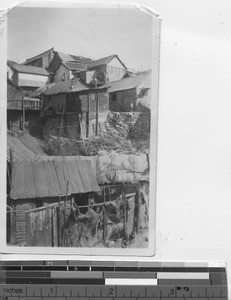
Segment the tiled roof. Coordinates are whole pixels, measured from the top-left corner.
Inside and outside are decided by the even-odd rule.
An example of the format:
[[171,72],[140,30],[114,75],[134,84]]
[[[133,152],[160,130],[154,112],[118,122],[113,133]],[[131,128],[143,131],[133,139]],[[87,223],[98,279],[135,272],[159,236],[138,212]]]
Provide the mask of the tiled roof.
[[73,70],[84,71],[86,68],[84,64],[80,62],[74,61],[64,61],[66,62],[62,62],[68,69]]
[[103,58],[98,59],[88,64],[88,68],[89,70],[98,66],[104,65],[109,63],[112,59],[116,57],[121,63],[124,67],[126,70],[126,66],[123,63],[119,58],[117,55],[114,54]]
[[[67,192],[68,195],[92,192],[99,192],[100,190],[92,169],[90,162],[78,160],[74,158],[69,160],[67,159],[59,161],[59,160],[32,162],[14,162],[12,166],[12,186],[10,196],[13,199],[26,199],[50,197],[56,197],[60,195],[65,196]],[[69,182],[68,191],[67,190],[67,182]]]
[[19,72],[20,73],[36,74],[39,75],[48,76],[49,74],[45,69],[37,67],[24,65],[20,64],[17,64],[15,63],[10,62],[8,63],[9,67],[10,67],[15,70]]
[[147,78],[151,76],[151,72],[149,71],[145,71],[147,72],[143,72],[135,76],[126,78],[116,81],[105,84],[102,87],[108,88],[108,92],[110,93],[125,90],[132,89],[140,86],[143,82],[147,80]]
[[76,61],[84,64],[89,63],[93,61],[89,58],[74,55],[65,53],[58,51],[57,52],[57,53],[62,61],[66,62]]
[[89,89],[88,85],[83,82],[79,79],[73,79],[75,80],[70,80],[59,82],[54,83],[48,90],[43,93],[46,95],[52,95],[69,92],[78,92],[82,91],[87,90]]
[[30,93],[30,97],[38,97],[43,94],[51,87],[56,84],[54,83],[50,83],[46,85],[45,85],[41,87],[40,87],[34,91]]

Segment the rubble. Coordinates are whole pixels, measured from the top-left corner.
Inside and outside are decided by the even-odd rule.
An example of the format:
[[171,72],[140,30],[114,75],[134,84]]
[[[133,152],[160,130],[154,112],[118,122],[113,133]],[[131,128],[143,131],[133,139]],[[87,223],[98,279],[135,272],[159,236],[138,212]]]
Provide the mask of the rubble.
[[129,154],[136,153],[149,152],[150,128],[150,116],[151,115],[137,112],[122,113],[116,112],[110,112],[105,123],[105,130],[97,136],[86,138],[82,138],[81,140],[77,140],[54,136],[44,136],[45,144],[44,151],[49,155],[81,155],[85,156],[96,155],[101,155],[109,153],[112,151]]

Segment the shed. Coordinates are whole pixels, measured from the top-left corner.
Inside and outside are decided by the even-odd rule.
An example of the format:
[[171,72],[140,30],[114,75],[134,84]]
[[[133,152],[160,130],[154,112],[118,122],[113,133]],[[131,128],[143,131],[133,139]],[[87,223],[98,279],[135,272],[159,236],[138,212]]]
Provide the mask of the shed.
[[70,201],[71,197],[77,195],[82,195],[88,202],[88,196],[92,198],[92,193],[97,193],[101,191],[93,172],[90,162],[82,161],[71,158],[70,159],[46,161],[32,161],[28,162],[22,161],[15,161],[12,165],[12,183],[9,200],[9,204],[14,212],[14,234],[16,243],[26,243],[26,223],[25,212],[29,210],[53,203],[58,202],[59,199],[64,200],[67,196],[67,200]]
[[[37,90],[30,95],[34,97],[39,97],[43,99],[43,123],[42,134],[55,136],[59,135],[73,139],[78,139],[82,136],[97,135],[98,133],[96,129],[98,123],[98,131],[103,130],[105,127],[104,122],[107,116],[109,106],[107,88],[93,88],[85,83],[81,79],[75,78],[74,79],[50,84]],[[61,130],[61,135],[60,132],[61,123],[63,128]],[[48,128],[49,132],[45,129]],[[52,113],[49,116],[48,113]]]
[[108,88],[109,98],[109,111],[122,112],[138,111],[138,104],[151,88],[151,71],[145,71],[135,76],[126,78],[113,82],[108,83],[102,86]]

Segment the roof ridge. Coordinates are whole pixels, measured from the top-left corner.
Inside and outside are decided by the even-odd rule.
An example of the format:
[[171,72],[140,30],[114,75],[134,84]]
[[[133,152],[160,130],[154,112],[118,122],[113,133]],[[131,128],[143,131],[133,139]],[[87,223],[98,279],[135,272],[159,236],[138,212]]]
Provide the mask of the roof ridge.
[[49,51],[54,50],[54,47],[51,48],[39,54],[27,59],[26,60],[23,64],[27,63],[32,60],[44,54]]

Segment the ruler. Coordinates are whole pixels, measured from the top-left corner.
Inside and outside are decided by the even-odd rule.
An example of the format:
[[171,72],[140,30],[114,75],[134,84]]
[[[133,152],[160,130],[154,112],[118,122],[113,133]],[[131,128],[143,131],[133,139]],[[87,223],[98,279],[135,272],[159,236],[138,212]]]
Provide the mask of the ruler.
[[228,299],[226,269],[225,264],[191,263],[170,263],[126,261],[73,261],[0,261],[0,300],[72,300],[76,299],[83,300],[98,300],[102,299],[129,300],[150,300],[167,299],[171,298],[178,299],[223,300]]

